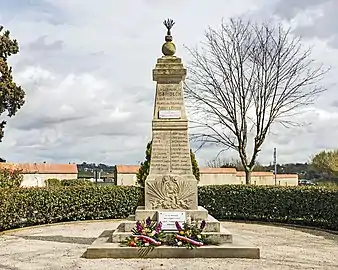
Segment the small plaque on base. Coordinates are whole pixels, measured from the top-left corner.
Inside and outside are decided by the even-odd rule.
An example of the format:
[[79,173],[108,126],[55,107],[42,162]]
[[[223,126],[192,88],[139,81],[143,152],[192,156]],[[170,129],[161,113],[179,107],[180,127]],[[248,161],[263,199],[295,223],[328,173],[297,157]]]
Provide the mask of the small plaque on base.
[[184,212],[169,212],[166,211],[162,212],[158,212],[158,222],[162,222],[162,230],[167,231],[177,231],[175,223],[177,221],[182,227],[183,225],[183,223],[186,222],[186,213]]
[[162,119],[177,119],[181,118],[181,111],[179,110],[160,110],[159,113],[159,118]]

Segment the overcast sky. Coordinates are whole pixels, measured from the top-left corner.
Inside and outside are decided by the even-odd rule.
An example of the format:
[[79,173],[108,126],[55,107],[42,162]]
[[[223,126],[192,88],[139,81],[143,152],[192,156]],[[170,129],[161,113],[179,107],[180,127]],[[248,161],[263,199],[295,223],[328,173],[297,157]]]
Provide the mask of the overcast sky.
[[[169,16],[176,21],[173,31],[178,56],[183,58],[184,63],[189,62],[189,56],[183,45],[192,47],[202,40],[204,32],[208,26],[217,27],[223,19],[238,16],[247,16],[254,20],[267,19],[281,21],[292,26],[294,33],[303,37],[306,44],[314,46],[314,58],[333,68],[326,78],[329,89],[301,119],[306,124],[303,128],[289,129],[276,127],[269,136],[259,157],[259,162],[266,163],[272,161],[273,148],[277,147],[279,163],[306,162],[311,155],[321,150],[338,148],[338,23],[336,12],[338,8],[338,0],[198,0],[174,0],[170,1],[154,0],[126,0],[122,1],[102,0],[1,0],[0,21],[20,43],[20,55],[10,58],[16,82],[22,85],[27,93],[25,105],[17,115],[8,121],[3,141],[0,145],[0,156],[12,162],[90,162],[112,164],[135,164],[144,159],[144,152],[147,141],[151,139],[151,122],[155,85],[152,79],[152,70],[161,51],[165,30],[161,22]],[[219,149],[207,148],[196,153],[201,166],[216,156]],[[222,157],[231,157],[233,153],[225,152]]]

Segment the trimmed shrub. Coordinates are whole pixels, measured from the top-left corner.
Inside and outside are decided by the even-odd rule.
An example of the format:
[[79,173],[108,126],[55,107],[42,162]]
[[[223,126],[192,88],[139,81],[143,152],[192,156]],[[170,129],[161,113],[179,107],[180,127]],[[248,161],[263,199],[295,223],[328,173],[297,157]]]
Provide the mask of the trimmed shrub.
[[250,220],[289,223],[310,226],[316,226],[336,230],[338,230],[338,189],[333,188],[313,187],[285,187],[263,186],[229,185],[224,185],[220,186],[204,186],[199,188],[199,204],[203,206],[208,210],[210,214],[222,220],[232,219],[233,220]]
[[[289,223],[311,226],[316,226],[338,231],[338,189],[321,187],[277,187],[234,185],[220,185],[216,186],[207,186],[199,187],[199,205],[203,206],[216,218],[222,220],[250,220]],[[0,189],[0,231],[13,228],[56,222],[91,219],[126,218],[129,214],[133,214],[138,205],[144,205],[144,190],[138,187],[108,186],[71,186],[67,187],[43,188],[28,188]]]
[[106,186],[102,187],[90,186],[72,186],[74,187],[46,188],[28,188],[6,189],[0,189],[0,231],[8,229],[56,222],[80,220],[126,218],[130,213],[134,213],[141,197],[141,190],[136,187]]
[[23,178],[22,172],[23,171],[14,169],[15,170],[5,168],[0,170],[0,188],[11,188],[20,187],[21,184],[23,180]]
[[49,178],[51,179],[47,179],[45,182],[46,186],[49,187],[57,187],[61,186],[61,181],[59,179],[55,178]]
[[65,180],[61,180],[61,185],[66,187],[73,186],[94,186],[94,183],[87,179],[63,179]]

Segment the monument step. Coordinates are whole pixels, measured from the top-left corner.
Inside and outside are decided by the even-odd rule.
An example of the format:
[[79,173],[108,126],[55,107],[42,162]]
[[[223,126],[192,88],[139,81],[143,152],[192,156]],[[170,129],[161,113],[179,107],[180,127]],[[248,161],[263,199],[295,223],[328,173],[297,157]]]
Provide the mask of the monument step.
[[[213,245],[199,247],[192,250],[182,247],[161,246],[157,247],[147,254],[146,258],[241,258],[260,259],[260,248],[255,247],[244,239],[236,235],[235,240],[231,243],[225,243],[217,246]],[[130,247],[121,247],[119,243],[112,243],[109,235],[111,235],[112,231],[104,231],[87,249],[83,257],[88,259],[109,258],[139,258],[138,248]]]

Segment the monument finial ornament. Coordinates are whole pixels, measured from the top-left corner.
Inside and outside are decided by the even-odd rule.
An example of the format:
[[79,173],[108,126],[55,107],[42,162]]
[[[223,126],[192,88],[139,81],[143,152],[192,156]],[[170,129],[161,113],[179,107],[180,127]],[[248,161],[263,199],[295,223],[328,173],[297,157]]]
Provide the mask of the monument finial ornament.
[[172,56],[174,55],[176,51],[176,47],[174,43],[172,41],[173,39],[171,35],[171,28],[174,26],[175,22],[171,19],[166,19],[168,20],[164,20],[163,24],[167,29],[167,34],[165,37],[165,42],[162,47],[162,53],[166,56]]
[[167,29],[167,36],[171,36],[171,29],[174,25],[175,23],[172,19],[168,19],[163,22],[163,23]]

